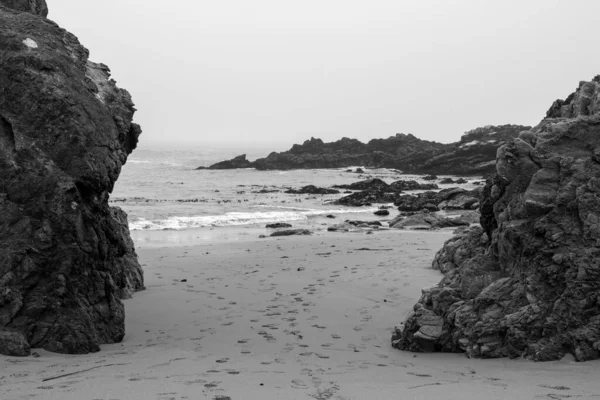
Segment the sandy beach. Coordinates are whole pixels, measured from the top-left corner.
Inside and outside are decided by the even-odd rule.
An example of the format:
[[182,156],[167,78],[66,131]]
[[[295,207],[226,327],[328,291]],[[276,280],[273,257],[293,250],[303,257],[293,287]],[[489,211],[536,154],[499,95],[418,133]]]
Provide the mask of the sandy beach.
[[85,355],[61,355],[37,349],[34,356],[26,358],[6,357],[0,363],[0,398],[4,400],[21,399],[234,399],[482,399],[519,399],[600,398],[600,385],[597,380],[600,362],[577,363],[569,359],[545,363],[506,359],[472,360],[460,354],[412,354],[393,349],[389,343],[393,325],[403,321],[420,295],[421,288],[435,284],[440,280],[440,273],[431,269],[431,259],[452,232],[415,232],[387,230],[372,233],[329,233],[312,236],[232,240],[200,241],[192,245],[138,245],[138,252],[145,271],[146,289],[125,302],[127,316],[126,337],[122,343],[102,346],[102,352]]

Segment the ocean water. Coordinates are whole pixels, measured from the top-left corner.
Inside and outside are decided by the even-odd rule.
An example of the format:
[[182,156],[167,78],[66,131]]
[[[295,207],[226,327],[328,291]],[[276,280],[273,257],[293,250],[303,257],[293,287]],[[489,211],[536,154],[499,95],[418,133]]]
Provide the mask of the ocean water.
[[[299,188],[310,184],[321,187],[329,187],[335,184],[346,184],[371,177],[378,177],[389,183],[401,179],[412,179],[423,182],[420,176],[400,174],[396,171],[384,169],[366,169],[364,174],[346,172],[348,168],[281,171],[259,171],[252,169],[222,170],[195,170],[199,166],[206,166],[245,153],[250,160],[268,155],[272,149],[220,149],[197,146],[162,147],[145,145],[135,150],[130,156],[110,197],[110,203],[120,207],[128,213],[130,228],[135,244],[187,243],[219,237],[228,240],[271,233],[265,227],[266,223],[289,222],[296,228],[307,228],[317,232],[325,232],[328,224],[338,223],[348,219],[372,220],[382,218],[372,215],[379,205],[368,207],[347,207],[328,204],[345,194],[329,195],[299,195],[282,193],[287,188]],[[328,214],[336,215],[335,219],[326,218]],[[475,187],[467,183],[466,188]],[[262,190],[272,192],[258,193]]]

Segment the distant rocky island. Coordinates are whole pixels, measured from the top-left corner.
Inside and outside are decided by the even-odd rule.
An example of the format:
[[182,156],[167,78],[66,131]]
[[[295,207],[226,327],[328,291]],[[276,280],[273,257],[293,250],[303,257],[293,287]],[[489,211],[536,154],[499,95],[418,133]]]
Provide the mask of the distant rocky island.
[[499,149],[495,176],[488,178],[480,199],[481,224],[466,230],[446,242],[433,261],[433,266],[445,275],[437,286],[425,290],[414,311],[392,337],[393,346],[403,350],[420,351],[465,352],[471,357],[526,357],[537,361],[556,360],[570,352],[578,362],[600,358],[600,75],[591,81],[580,83],[576,91],[563,100],[555,101],[540,124],[510,140]]
[[447,144],[423,140],[411,134],[397,134],[386,139],[374,139],[365,144],[355,139],[343,138],[335,142],[325,143],[320,139],[312,138],[300,145],[296,144],[288,151],[278,153],[274,152],[263,158],[252,161],[247,160],[245,154],[212,165],[207,169],[255,168],[259,170],[276,170],[330,168],[341,168],[353,166],[361,166],[369,168],[388,168],[401,170],[405,173],[420,174],[483,175],[494,172],[497,149],[508,141],[514,139],[523,131],[528,131],[532,127],[520,125],[483,126],[466,132],[458,142]]

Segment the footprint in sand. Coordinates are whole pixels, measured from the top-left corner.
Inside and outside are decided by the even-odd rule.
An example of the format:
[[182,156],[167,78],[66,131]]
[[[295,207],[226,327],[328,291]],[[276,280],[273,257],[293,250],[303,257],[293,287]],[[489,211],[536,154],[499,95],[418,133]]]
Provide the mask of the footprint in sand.
[[308,387],[308,386],[304,381],[297,379],[291,381],[291,385],[293,388],[300,389],[307,389]]
[[326,326],[321,326],[317,324],[311,326],[319,329],[326,329]]
[[341,337],[340,335],[336,334],[331,334],[331,337],[334,339],[340,339]]

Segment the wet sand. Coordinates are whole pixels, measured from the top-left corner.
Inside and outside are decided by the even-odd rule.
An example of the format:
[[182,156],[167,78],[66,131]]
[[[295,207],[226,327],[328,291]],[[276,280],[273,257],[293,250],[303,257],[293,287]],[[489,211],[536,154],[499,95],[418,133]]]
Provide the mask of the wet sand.
[[474,360],[458,354],[414,354],[391,349],[390,339],[393,326],[403,321],[420,295],[421,288],[436,284],[442,276],[431,268],[431,260],[451,232],[410,232],[390,230],[365,233],[328,233],[320,235],[257,239],[246,236],[237,240],[201,240],[193,244],[161,247],[154,241],[138,244],[138,252],[145,271],[146,290],[125,301],[127,317],[127,335],[122,343],[102,346],[102,352],[86,355],[64,355],[35,350],[39,357],[5,357],[0,362],[0,399],[231,399],[235,400],[256,399],[519,399],[600,398],[600,386],[597,381],[600,362],[575,363],[569,357],[559,362],[535,363],[523,360]]

